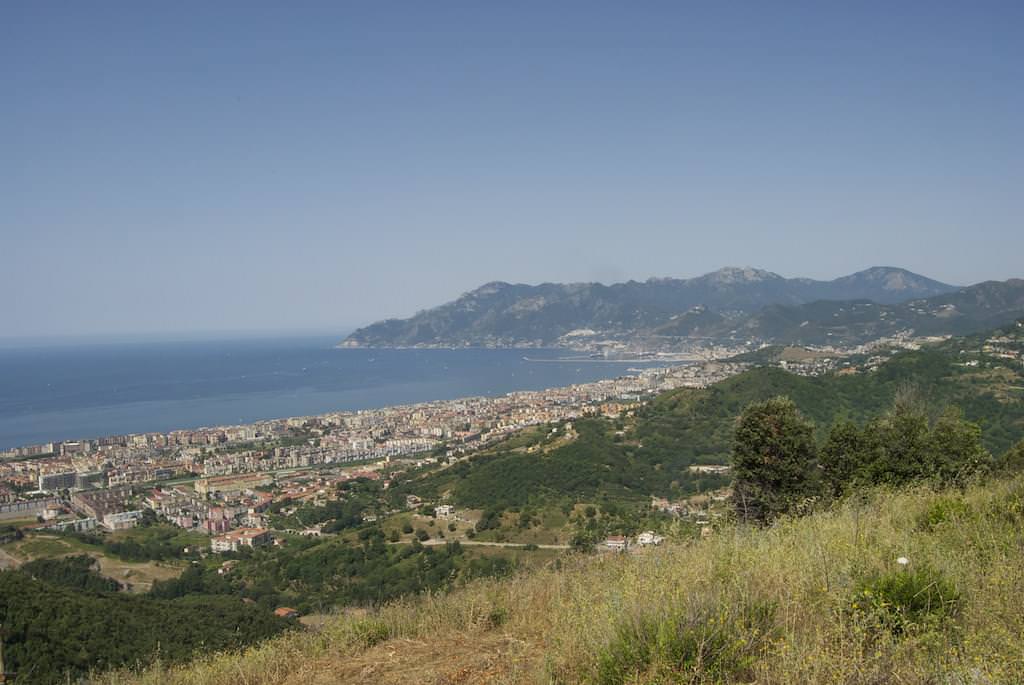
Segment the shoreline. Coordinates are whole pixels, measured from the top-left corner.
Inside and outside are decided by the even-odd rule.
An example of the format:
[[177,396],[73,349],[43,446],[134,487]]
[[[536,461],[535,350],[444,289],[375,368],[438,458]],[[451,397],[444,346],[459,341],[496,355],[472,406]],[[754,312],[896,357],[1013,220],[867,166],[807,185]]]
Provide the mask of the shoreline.
[[579,362],[592,363],[619,363],[642,364],[671,364],[698,363],[702,361],[711,361],[700,357],[679,355],[675,356],[655,359],[645,358],[629,358],[625,359],[613,358],[562,357],[549,359],[544,359],[532,358],[524,356],[522,360],[534,363],[575,363]]
[[581,383],[556,384],[537,389],[520,388],[503,392],[479,394],[467,394],[446,398],[435,398],[412,402],[398,402],[375,405],[371,403],[357,408],[333,408],[321,412],[278,415],[273,417],[230,423],[216,423],[174,428],[117,433],[95,434],[58,439],[41,442],[16,445],[0,450],[0,461],[7,463],[45,458],[46,453],[13,454],[19,451],[58,445],[64,443],[101,441],[113,438],[127,438],[129,442],[134,437],[200,432],[222,431],[336,415],[357,414],[364,412],[399,410],[450,402],[454,403],[527,394],[552,392],[573,388],[590,386],[622,379],[638,379],[643,371],[663,370],[705,362],[710,360],[678,359],[603,359],[569,358],[541,359],[523,357],[524,361],[533,362],[577,363],[584,362],[611,364],[650,364],[644,369],[627,369],[624,373]]

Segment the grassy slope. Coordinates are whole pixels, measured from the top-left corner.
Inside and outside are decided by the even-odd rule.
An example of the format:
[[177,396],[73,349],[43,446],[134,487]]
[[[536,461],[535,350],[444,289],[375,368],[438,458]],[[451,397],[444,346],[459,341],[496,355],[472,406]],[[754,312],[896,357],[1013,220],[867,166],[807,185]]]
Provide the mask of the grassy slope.
[[[96,681],[110,685],[170,683],[268,685],[282,683],[545,683],[549,682],[968,683],[1024,683],[1024,614],[1019,609],[1019,589],[1024,586],[1024,478],[974,487],[962,495],[926,491],[878,492],[819,514],[782,523],[765,531],[725,526],[708,540],[670,545],[641,555],[577,559],[502,581],[477,581],[446,596],[404,600],[371,616],[340,617],[317,635],[297,634],[277,638],[249,650],[202,659],[185,668],[153,668],[141,674],[109,674]],[[897,556],[909,556],[911,570],[931,568],[963,597],[955,618],[907,627],[899,638],[852,605],[863,604],[862,581],[874,574],[898,575]],[[682,661],[700,653],[701,666],[689,660],[680,672],[656,650],[651,665],[634,658],[652,645]],[[934,525],[921,524],[930,514]]]

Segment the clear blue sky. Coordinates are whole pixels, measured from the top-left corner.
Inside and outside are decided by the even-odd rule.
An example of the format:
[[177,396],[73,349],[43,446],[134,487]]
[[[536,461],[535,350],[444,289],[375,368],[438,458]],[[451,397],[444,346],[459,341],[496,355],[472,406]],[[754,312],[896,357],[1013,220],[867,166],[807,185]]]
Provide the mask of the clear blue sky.
[[1024,2],[810,3],[440,2],[11,2],[0,3],[0,227],[4,290],[0,305],[0,337],[203,330],[339,330],[440,303],[489,280],[536,282],[693,276],[726,265],[753,265],[789,276],[834,277],[876,264],[898,265],[955,284],[1024,274]]

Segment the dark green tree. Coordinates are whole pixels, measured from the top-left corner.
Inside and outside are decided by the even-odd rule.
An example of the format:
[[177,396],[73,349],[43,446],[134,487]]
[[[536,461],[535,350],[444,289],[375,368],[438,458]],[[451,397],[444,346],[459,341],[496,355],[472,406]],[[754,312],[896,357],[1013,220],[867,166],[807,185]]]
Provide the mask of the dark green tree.
[[778,397],[747,406],[740,417],[736,427],[731,460],[734,478],[733,504],[738,515],[742,520],[764,524],[769,523],[780,515],[792,511],[795,506],[818,493],[820,480],[816,473],[816,447],[813,424],[802,416],[792,401],[785,397]]
[[932,429],[931,436],[932,476],[945,485],[963,485],[967,479],[976,474],[988,471],[992,468],[992,457],[982,445],[982,429],[976,424],[965,420],[959,408],[949,407],[938,419]]
[[1019,473],[1024,471],[1024,440],[1021,440],[1003,454],[999,459],[995,466],[1000,473],[1007,474]]
[[919,404],[898,402],[886,415],[869,422],[865,430],[872,451],[867,468],[867,479],[870,483],[901,485],[920,479],[931,471],[933,460],[928,417]]
[[853,482],[867,480],[867,471],[873,455],[872,442],[861,428],[850,420],[842,420],[832,425],[829,435],[820,454],[820,465],[824,484],[832,496],[841,496]]

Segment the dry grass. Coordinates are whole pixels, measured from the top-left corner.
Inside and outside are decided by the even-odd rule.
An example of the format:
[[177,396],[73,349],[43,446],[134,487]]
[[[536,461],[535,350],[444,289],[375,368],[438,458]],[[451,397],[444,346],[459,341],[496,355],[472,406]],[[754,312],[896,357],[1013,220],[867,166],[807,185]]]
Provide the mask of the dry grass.
[[[1024,682],[1024,618],[1019,597],[1024,584],[1024,479],[978,486],[963,494],[937,494],[924,490],[897,493],[877,492],[813,516],[784,522],[766,531],[727,526],[705,541],[676,544],[641,555],[574,559],[507,580],[477,582],[450,594],[400,602],[366,617],[340,617],[319,633],[292,633],[238,654],[213,655],[180,667],[153,666],[146,672],[108,674],[96,680],[107,685],[183,683],[206,685],[264,685],[292,683],[707,683],[975,684]],[[888,619],[900,607],[858,594],[866,579],[898,577],[900,555],[957,592],[956,614],[902,621],[898,631]]]
[[5,565],[15,566],[35,559],[46,558],[58,558],[80,554],[88,554],[98,561],[101,574],[122,583],[128,583],[131,591],[138,593],[147,592],[156,580],[165,580],[179,576],[186,565],[179,560],[138,562],[134,561],[124,561],[104,553],[100,547],[86,544],[72,538],[34,533],[20,541],[8,544],[3,550],[10,558],[6,560],[0,559],[0,569]]

